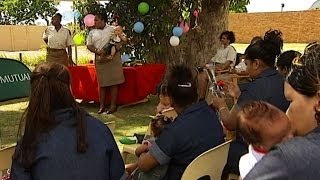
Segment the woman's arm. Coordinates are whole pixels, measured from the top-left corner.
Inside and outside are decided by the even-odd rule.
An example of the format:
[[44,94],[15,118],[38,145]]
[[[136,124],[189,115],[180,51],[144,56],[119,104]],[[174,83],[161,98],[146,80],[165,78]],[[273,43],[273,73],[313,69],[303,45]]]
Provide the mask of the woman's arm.
[[227,106],[224,98],[216,97],[213,98],[212,106],[218,111],[220,116],[220,120],[222,121],[224,126],[229,130],[233,130],[237,128],[237,119],[238,109],[235,104],[229,112],[229,110]]
[[141,172],[145,172],[149,171],[160,164],[158,162],[149,152],[145,153],[142,153],[139,158],[138,161],[138,166],[139,170],[143,171]]
[[87,45],[87,48],[90,52],[100,55],[98,49],[93,46],[95,45]]
[[143,153],[148,151],[148,145],[144,144],[141,144],[140,147],[139,145],[135,151],[135,155],[138,157]]
[[124,42],[128,42],[126,41],[128,40],[126,34],[123,33],[119,35],[120,39]]
[[[218,111],[220,115],[220,119],[221,119],[224,125],[228,130],[232,130],[236,129],[237,125],[237,115],[239,111],[237,106],[235,103],[230,111],[229,111],[224,97],[222,97],[214,96],[212,100],[212,106]],[[241,93],[239,86],[232,83],[227,83],[229,93],[233,98],[237,99],[240,97]]]
[[225,70],[229,68],[232,63],[232,61],[227,61],[226,63],[222,64],[222,70]]

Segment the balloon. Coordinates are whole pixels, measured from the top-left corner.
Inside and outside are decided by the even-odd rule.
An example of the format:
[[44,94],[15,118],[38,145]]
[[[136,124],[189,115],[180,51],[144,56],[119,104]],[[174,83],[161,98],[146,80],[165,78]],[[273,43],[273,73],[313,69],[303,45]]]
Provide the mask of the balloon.
[[194,10],[193,15],[196,17],[200,16],[199,15],[199,11],[198,10]]
[[81,13],[77,10],[72,13],[74,13],[74,17],[77,19],[80,17]]
[[144,24],[141,22],[136,22],[134,25],[134,26],[133,30],[137,33],[141,33],[144,29]]
[[91,14],[87,14],[84,18],[84,24],[88,27],[90,27],[94,26],[94,18],[95,16]]
[[171,40],[169,41],[171,46],[178,46],[179,44],[179,40],[180,42],[179,37],[175,36],[173,36],[169,39]]
[[125,54],[121,56],[122,62],[126,62],[130,60],[130,56],[131,55]]
[[74,44],[78,46],[83,45],[85,42],[85,38],[84,34],[80,33],[76,34],[73,38]]
[[149,5],[145,2],[141,2],[138,6],[138,11],[143,15],[148,13],[149,9]]
[[173,35],[179,37],[182,35],[183,31],[183,29],[179,27],[174,27],[172,33],[173,31]]
[[70,11],[65,11],[62,16],[63,20],[68,21],[69,21],[73,20],[74,16],[74,14]]
[[179,26],[181,29],[182,27],[183,32],[186,33],[188,32],[190,28],[187,23],[183,22],[181,22]]

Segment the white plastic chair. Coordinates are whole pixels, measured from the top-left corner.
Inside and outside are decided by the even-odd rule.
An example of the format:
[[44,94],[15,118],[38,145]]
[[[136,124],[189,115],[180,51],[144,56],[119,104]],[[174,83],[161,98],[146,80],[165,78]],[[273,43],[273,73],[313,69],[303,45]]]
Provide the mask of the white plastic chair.
[[227,161],[230,144],[231,141],[228,141],[211,149],[205,152],[200,155],[190,163],[183,174],[181,180],[195,180],[200,178],[204,176],[210,176],[211,180],[217,180],[221,179],[221,175],[224,167]]

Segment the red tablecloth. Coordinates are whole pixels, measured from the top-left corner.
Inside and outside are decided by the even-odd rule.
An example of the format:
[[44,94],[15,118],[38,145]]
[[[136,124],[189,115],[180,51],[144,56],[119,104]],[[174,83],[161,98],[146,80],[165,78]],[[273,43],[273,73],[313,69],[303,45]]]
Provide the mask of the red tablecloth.
[[[136,102],[142,100],[151,93],[155,93],[156,87],[161,81],[164,75],[166,66],[162,64],[145,64],[147,65],[132,67],[124,67],[123,70],[124,70],[125,82],[119,86],[119,91],[117,101],[118,104],[127,104]],[[98,84],[94,65],[87,65],[85,66],[77,66],[69,67],[72,79],[72,87],[73,95],[78,99],[82,99],[88,101],[92,101],[99,102]],[[107,91],[107,100],[110,101],[110,95]]]

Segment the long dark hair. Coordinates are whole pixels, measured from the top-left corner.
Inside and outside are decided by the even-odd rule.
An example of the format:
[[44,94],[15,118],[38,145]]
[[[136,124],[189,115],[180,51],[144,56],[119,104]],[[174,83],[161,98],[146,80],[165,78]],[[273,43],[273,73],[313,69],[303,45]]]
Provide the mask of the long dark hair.
[[[291,71],[287,77],[287,81],[291,86],[294,89],[299,93],[303,95],[309,97],[315,97],[320,89],[320,45],[319,43],[315,43],[312,45],[307,47],[303,55],[300,59],[296,59],[293,63],[293,66]],[[318,123],[318,127],[320,124],[320,111],[316,110],[315,108],[316,113],[315,117]]]
[[85,113],[77,104],[70,90],[70,75],[68,69],[63,65],[56,63],[44,63],[39,65],[38,65],[32,73],[31,78],[31,91],[29,104],[21,119],[18,132],[19,148],[14,155],[14,159],[21,163],[27,169],[31,167],[33,163],[39,139],[41,135],[47,133],[57,125],[53,112],[59,109],[68,108],[72,108],[75,116],[76,122],[77,151],[81,153],[85,152],[88,146],[86,138],[86,126],[84,120]]
[[249,45],[245,51],[245,55],[246,59],[253,61],[256,59],[258,59],[262,60],[264,64],[270,67],[274,67],[276,58],[281,52],[283,45],[282,35],[281,31],[275,30],[270,30],[266,32],[264,37],[263,40],[260,40],[254,43]]

